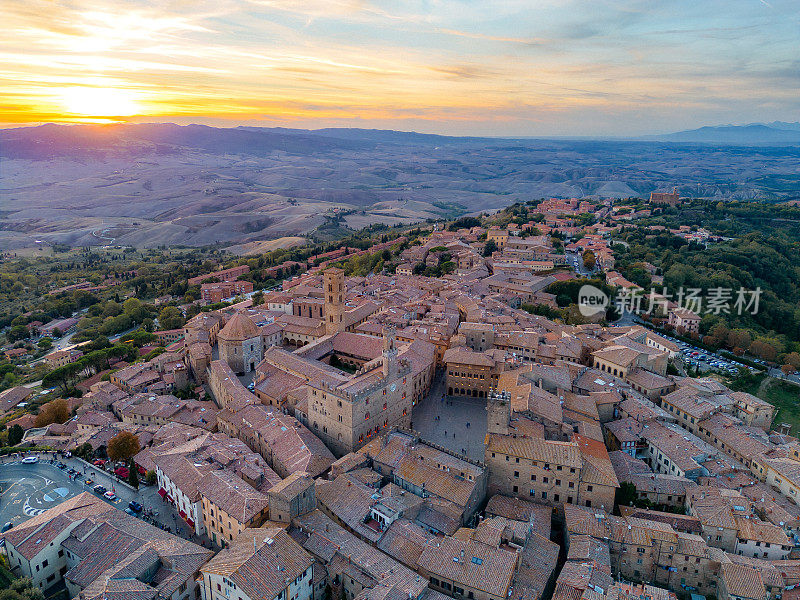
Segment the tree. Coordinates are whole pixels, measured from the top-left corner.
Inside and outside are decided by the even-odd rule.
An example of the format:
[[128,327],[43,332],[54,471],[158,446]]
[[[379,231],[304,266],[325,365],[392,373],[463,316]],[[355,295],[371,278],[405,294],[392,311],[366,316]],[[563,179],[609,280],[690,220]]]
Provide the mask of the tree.
[[158,319],[160,329],[165,330],[178,329],[183,327],[185,321],[182,313],[176,307],[168,306],[160,312]]
[[789,352],[784,358],[784,363],[793,366],[796,370],[800,370],[800,353],[796,352]]
[[796,370],[794,366],[789,364],[783,364],[781,368],[782,372],[786,375],[788,375],[795,372],[795,370]]
[[483,252],[483,256],[488,257],[490,256],[498,249],[495,240],[491,239],[485,243]]
[[88,461],[92,458],[94,454],[94,450],[91,444],[87,442],[78,447],[73,453],[78,457]]
[[637,493],[636,488],[633,483],[627,482],[622,482],[618,490],[616,499],[619,506],[623,505],[628,506],[633,505],[637,498]]
[[44,350],[48,350],[48,349],[52,348],[53,344],[52,339],[48,337],[45,337],[40,340],[37,344],[38,347]]
[[596,265],[596,259],[595,254],[590,250],[588,250],[583,253],[582,259],[583,258],[584,267],[590,271],[594,270]]
[[44,600],[44,595],[41,589],[35,586],[30,578],[23,578],[12,581],[8,589],[0,591],[0,600]]
[[148,472],[147,470],[145,477],[145,481],[147,485],[155,485],[157,481],[157,476],[155,471],[151,470],[149,470]]
[[8,446],[14,446],[20,443],[24,436],[24,431],[22,427],[18,424],[14,424],[9,428],[8,435]]
[[61,424],[66,422],[70,417],[68,404],[66,400],[62,398],[58,398],[49,402],[42,407],[35,420],[35,427],[44,427],[53,423],[57,423]]
[[15,325],[10,328],[6,335],[9,341],[13,342],[15,341],[27,339],[29,337],[30,333],[28,329],[25,325]]
[[140,445],[138,437],[133,433],[126,431],[122,431],[109,441],[107,449],[108,456],[113,461],[127,461],[140,451]]
[[82,359],[54,369],[42,378],[42,387],[60,386],[65,391],[77,378],[79,373],[85,369],[88,362]]
[[752,342],[752,337],[749,331],[741,329],[730,330],[727,336],[727,343],[730,348],[741,348],[746,351],[750,346]]
[[773,361],[777,355],[777,350],[773,344],[761,339],[759,339],[752,342],[750,346],[750,351],[758,357],[768,361]]
[[129,462],[129,468],[128,483],[134,488],[138,489],[139,485],[138,469],[132,458]]

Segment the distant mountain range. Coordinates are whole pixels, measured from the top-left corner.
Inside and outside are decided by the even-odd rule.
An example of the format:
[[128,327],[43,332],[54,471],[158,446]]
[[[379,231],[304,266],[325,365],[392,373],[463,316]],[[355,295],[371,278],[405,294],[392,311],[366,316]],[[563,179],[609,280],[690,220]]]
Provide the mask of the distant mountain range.
[[696,129],[655,136],[647,136],[646,139],[672,142],[681,142],[711,144],[740,145],[767,145],[771,144],[788,145],[800,144],[800,123],[776,121],[768,124],[756,123],[741,125],[707,126]]
[[206,125],[147,124],[55,125],[0,130],[0,250],[31,247],[39,240],[76,246],[107,244],[136,246],[229,244],[256,244],[270,239],[312,236],[327,240],[372,224],[406,224],[497,210],[514,202],[549,197],[645,198],[653,191],[678,189],[686,197],[788,200],[800,198],[800,123],[779,123],[710,127],[650,139],[466,138],[397,131],[345,128],[312,130],[251,127],[217,128]]

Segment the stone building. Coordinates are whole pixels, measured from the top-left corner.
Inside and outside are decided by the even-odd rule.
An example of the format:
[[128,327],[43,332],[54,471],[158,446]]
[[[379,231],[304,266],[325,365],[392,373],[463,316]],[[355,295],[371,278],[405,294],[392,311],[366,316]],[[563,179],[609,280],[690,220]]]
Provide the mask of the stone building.
[[312,380],[308,382],[308,419],[310,427],[336,455],[340,456],[359,448],[382,431],[395,427],[409,427],[411,423],[411,413],[413,397],[412,370],[409,362],[399,358],[394,331],[390,330],[384,333],[382,353],[380,357],[367,363],[352,376],[342,381],[330,380]]
[[260,363],[263,358],[263,345],[261,333],[259,329],[248,315],[238,311],[220,331],[218,335],[220,358],[229,364],[234,372],[241,374],[247,373],[255,370],[256,365]]
[[330,268],[324,272],[324,313],[326,328],[326,334],[331,335],[342,331],[346,328],[343,320],[345,304],[344,305],[345,284],[344,271],[337,268]]
[[567,504],[612,509],[618,481],[604,443],[576,433],[567,441],[546,439],[542,425],[515,413],[513,421],[508,395],[493,395],[488,402],[488,427],[485,442],[485,463],[489,472],[489,493],[499,493],[557,506]]

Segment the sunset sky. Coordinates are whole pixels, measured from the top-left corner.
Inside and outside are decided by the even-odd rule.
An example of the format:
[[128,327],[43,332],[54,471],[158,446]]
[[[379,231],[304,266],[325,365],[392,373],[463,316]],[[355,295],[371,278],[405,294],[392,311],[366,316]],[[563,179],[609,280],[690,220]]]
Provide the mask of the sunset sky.
[[633,135],[673,131],[711,124],[800,120],[800,0],[361,0],[182,0],[154,2],[115,0],[4,0],[0,52],[0,124],[5,127],[46,122],[105,122],[110,120],[302,127],[354,126],[386,128],[463,135]]

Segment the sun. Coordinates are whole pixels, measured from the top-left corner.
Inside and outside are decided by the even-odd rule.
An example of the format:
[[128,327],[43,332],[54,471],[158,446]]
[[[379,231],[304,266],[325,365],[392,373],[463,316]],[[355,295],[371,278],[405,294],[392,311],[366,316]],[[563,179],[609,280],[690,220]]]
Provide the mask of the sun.
[[137,101],[137,94],[130,90],[114,88],[82,87],[70,87],[61,91],[59,101],[65,111],[75,115],[99,117],[114,116],[128,116],[138,114],[142,111],[142,107]]

